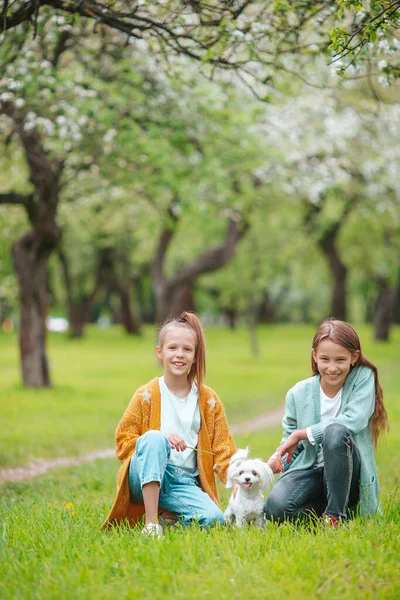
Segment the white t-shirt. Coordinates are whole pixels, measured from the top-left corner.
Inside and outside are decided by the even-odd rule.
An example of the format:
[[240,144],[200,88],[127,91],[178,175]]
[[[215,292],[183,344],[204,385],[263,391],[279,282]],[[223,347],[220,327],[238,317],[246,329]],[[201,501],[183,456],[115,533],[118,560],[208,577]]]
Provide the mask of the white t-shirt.
[[[320,402],[321,422],[328,419],[336,417],[341,414],[342,396],[342,387],[338,392],[335,397],[331,398],[324,393],[320,385]],[[318,451],[315,464],[318,466],[323,466],[324,462],[323,453],[323,448],[322,444],[319,444]],[[311,426],[306,429],[307,436],[311,444],[315,445],[316,443],[311,431]]]
[[[186,398],[180,398],[171,393],[166,384],[163,376],[159,378],[159,382],[161,397],[161,424],[160,431],[165,435],[176,433],[180,435],[185,441],[187,445],[196,448],[198,441],[198,437],[200,426],[200,413],[198,403],[198,392],[197,387],[194,382]],[[183,452],[178,452],[172,448],[171,452],[171,456],[168,462],[187,471],[195,476],[198,475],[197,456],[194,450],[188,448]]]

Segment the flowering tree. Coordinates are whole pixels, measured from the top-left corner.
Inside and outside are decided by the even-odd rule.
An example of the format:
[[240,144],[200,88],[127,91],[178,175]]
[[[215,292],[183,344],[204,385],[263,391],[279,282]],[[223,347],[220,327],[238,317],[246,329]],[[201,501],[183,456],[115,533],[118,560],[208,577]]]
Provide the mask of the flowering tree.
[[[301,77],[305,75],[301,65],[294,65],[291,56],[304,57],[305,63],[322,52],[335,63],[342,74],[359,65],[368,69],[380,53],[379,43],[386,39],[389,49],[396,50],[400,0],[381,1],[339,0],[332,2],[309,0],[273,0],[267,3],[263,0],[237,0],[233,1],[215,0],[211,2],[168,0],[157,2],[150,0],[118,0],[111,4],[98,0],[23,0],[17,3],[6,0],[0,0],[1,15],[0,31],[38,29],[39,17],[56,15],[95,23],[98,32],[105,28],[111,28],[121,33],[121,42],[145,43],[153,55],[166,56],[186,56],[202,65],[209,74],[216,66],[222,70],[236,70],[239,77],[254,87],[256,93],[263,93],[256,83],[267,84],[276,73],[293,70]],[[393,79],[400,73],[395,59],[385,64],[385,75]],[[54,30],[59,26],[53,21]]]
[[[154,140],[148,133],[161,114],[154,110],[159,98],[160,80],[155,84],[155,65],[166,64],[177,78],[184,78],[189,60],[196,63],[203,74],[212,77],[218,72],[218,80],[231,86],[233,81],[250,88],[257,97],[269,100],[272,83],[286,84],[278,76],[293,72],[296,77],[303,77],[302,66],[325,50],[335,63],[334,68],[343,77],[371,74],[371,64],[387,84],[397,75],[395,59],[398,2],[370,2],[366,8],[353,1],[329,3],[298,0],[290,4],[277,0],[269,3],[245,0],[232,2],[180,2],[169,0],[157,3],[144,0],[133,4],[123,0],[110,4],[93,1],[53,1],[27,0],[17,3],[4,0],[0,2],[1,16],[0,58],[6,69],[0,83],[1,135],[5,143],[18,138],[28,166],[30,186],[22,191],[5,185],[0,202],[23,206],[32,228],[14,245],[13,258],[20,286],[22,371],[25,385],[50,385],[45,348],[45,318],[48,304],[47,283],[47,262],[52,253],[60,247],[61,231],[57,218],[60,200],[78,174],[101,164],[104,174],[108,163],[114,172],[121,141],[124,133],[114,121],[136,123],[137,139],[143,138],[141,155],[148,157],[154,150]],[[163,138],[165,154],[172,160],[145,165],[135,172],[137,190],[142,187],[144,197],[153,199],[163,180],[156,210],[166,215],[173,198],[184,199],[196,179],[190,175],[190,160],[200,160],[201,182],[210,203],[220,187],[205,184],[222,158],[209,152],[197,131],[195,135],[184,135],[184,148]],[[235,219],[237,198],[251,197],[253,166],[245,170],[246,161],[239,161],[239,177],[230,166],[222,190],[229,202],[220,211],[235,208],[228,218],[229,226],[226,242],[238,241],[244,232]],[[155,296],[165,297],[172,278],[153,263],[153,279],[166,284],[154,286]],[[324,166],[325,161],[308,153],[305,172],[315,171],[315,160]],[[126,106],[122,85],[137,90]],[[170,179],[171,163],[183,165],[178,177]],[[197,267],[182,285],[192,284],[201,271]],[[338,170],[340,178],[347,171],[343,164]],[[149,101],[147,86],[156,90]],[[169,131],[165,119],[159,131]],[[170,128],[175,130],[179,119],[175,118]],[[179,176],[186,180],[186,187],[180,185]],[[134,156],[132,145],[124,144]],[[194,128],[189,118],[184,125]],[[323,204],[321,191],[318,207]],[[109,181],[107,176],[98,183]]]
[[[232,258],[237,244],[246,231],[245,219],[241,215],[248,212],[251,201],[251,170],[260,160],[260,140],[256,129],[257,109],[243,105],[243,96],[231,89],[207,85],[197,86],[187,72],[186,79],[190,86],[164,81],[158,93],[153,96],[150,87],[147,92],[146,110],[141,112],[141,129],[122,115],[110,145],[110,151],[101,166],[103,186],[107,185],[103,192],[94,185],[81,202],[74,202],[74,211],[68,210],[68,203],[64,203],[61,214],[79,236],[82,252],[82,238],[86,237],[85,249],[96,247],[98,237],[103,245],[118,243],[122,255],[122,242],[131,268],[125,268],[125,278],[137,279],[138,273],[150,272],[157,320],[163,320],[167,314],[175,314],[194,306],[191,292],[199,276],[206,272],[220,268]],[[91,222],[91,233],[74,228],[74,220],[82,221]],[[79,180],[79,186],[93,185],[87,172]],[[123,88],[124,105],[131,103],[129,90]],[[65,240],[73,254],[76,243],[69,243],[68,224]],[[68,195],[75,196],[76,184],[71,185]],[[92,206],[97,218],[89,217]],[[85,279],[90,280],[87,272]]]
[[389,100],[378,104],[368,87],[353,84],[342,90],[330,89],[312,92],[295,86],[295,93],[269,105],[258,125],[263,141],[262,154],[265,163],[253,170],[260,184],[257,190],[258,206],[237,257],[223,273],[208,277],[204,283],[206,288],[215,291],[219,304],[233,314],[249,315],[255,306],[259,319],[266,307],[281,319],[319,320],[330,314],[340,318],[353,318],[357,307],[357,317],[375,319],[377,337],[382,338],[385,324],[391,323],[399,259],[399,195],[396,177],[400,148],[396,133],[399,121],[399,105],[391,102],[392,95],[383,88],[378,89],[380,96]]
[[[83,37],[84,29],[70,27],[62,17],[52,17],[60,27],[54,33],[51,28],[51,21],[44,23],[34,40],[26,39],[19,32],[15,32],[11,43],[0,48],[7,67],[0,84],[1,135],[5,141],[17,137],[24,154],[28,169],[30,189],[22,194],[11,188],[0,195],[0,204],[20,205],[25,209],[31,228],[13,247],[13,260],[19,284],[20,312],[20,339],[22,372],[24,383],[31,386],[47,386],[51,384],[45,348],[46,332],[45,323],[49,298],[47,291],[47,265],[50,256],[58,246],[61,238],[61,230],[57,222],[57,212],[62,188],[80,170],[89,167],[103,151],[103,137],[107,131],[107,124],[97,120],[96,115],[104,105],[100,91],[93,88],[88,78],[79,68],[79,64],[71,59],[71,55],[61,64],[69,42]],[[20,52],[21,43],[25,52]]]

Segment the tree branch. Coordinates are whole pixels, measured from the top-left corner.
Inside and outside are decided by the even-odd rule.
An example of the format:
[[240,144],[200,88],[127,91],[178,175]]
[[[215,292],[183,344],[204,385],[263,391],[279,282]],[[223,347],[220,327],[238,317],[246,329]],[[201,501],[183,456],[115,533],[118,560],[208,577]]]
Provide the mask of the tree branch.
[[53,56],[50,62],[55,68],[59,65],[58,64],[61,54],[66,50],[66,45],[68,40],[71,36],[70,32],[68,31],[62,31],[57,42],[56,48],[55,48]]
[[175,196],[169,205],[167,213],[168,213],[167,222],[161,232],[155,256],[152,262],[151,269],[155,281],[165,281],[164,268],[164,263],[167,251],[175,233],[177,224],[179,220],[179,215],[175,209],[173,208],[179,205],[179,201]]
[[27,195],[23,195],[10,192],[11,193],[6,193],[0,194],[0,204],[17,204],[22,205],[26,207],[30,203],[32,202],[33,198],[33,194]]
[[171,277],[168,281],[168,287],[171,289],[190,283],[200,275],[209,272],[219,269],[229,262],[234,255],[236,246],[245,233],[248,227],[241,217],[235,216],[230,218],[225,239],[223,243],[212,249],[206,251],[181,269],[179,273]]
[[22,23],[29,21],[35,12],[35,2],[33,1],[26,2],[21,8],[16,11],[13,15],[7,16],[7,12],[9,1],[5,0],[2,12],[1,18],[0,31],[5,31],[13,28]]

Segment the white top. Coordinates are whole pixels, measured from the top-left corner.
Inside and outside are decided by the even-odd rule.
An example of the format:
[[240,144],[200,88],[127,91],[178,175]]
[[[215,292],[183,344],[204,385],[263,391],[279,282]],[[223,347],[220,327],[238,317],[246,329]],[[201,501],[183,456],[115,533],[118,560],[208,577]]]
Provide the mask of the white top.
[[[320,404],[321,422],[328,419],[336,417],[341,414],[342,396],[342,387],[333,398],[328,397],[324,392],[320,385]],[[324,462],[323,453],[323,447],[321,443],[319,446],[315,464],[318,466],[323,466]],[[315,445],[316,443],[311,431],[311,426],[306,429],[307,436],[311,444]]]
[[[197,387],[194,382],[186,398],[180,398],[171,393],[165,382],[164,377],[159,377],[159,382],[161,397],[161,425],[160,430],[165,436],[174,433],[179,434],[185,441],[187,445],[196,448],[198,441],[198,437],[200,426],[200,412],[198,404],[198,392]],[[197,453],[193,450],[188,448],[183,452],[178,452],[172,448],[171,452],[171,456],[168,462],[187,471],[195,476],[198,475],[197,458]]]

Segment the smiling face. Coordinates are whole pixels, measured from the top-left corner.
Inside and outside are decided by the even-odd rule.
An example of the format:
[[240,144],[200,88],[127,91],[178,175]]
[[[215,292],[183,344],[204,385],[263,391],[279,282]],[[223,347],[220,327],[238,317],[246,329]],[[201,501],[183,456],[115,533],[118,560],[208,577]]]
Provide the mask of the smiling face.
[[156,351],[158,358],[162,361],[164,369],[164,376],[168,379],[172,378],[174,379],[187,378],[187,375],[195,361],[196,341],[196,335],[191,329],[180,327],[171,327],[165,334],[162,346],[157,346]]
[[252,459],[247,461],[243,462],[237,473],[235,478],[238,484],[243,487],[248,488],[255,484],[260,484],[260,473],[256,468]]
[[320,384],[325,394],[329,397],[334,397],[343,385],[352,365],[357,361],[360,353],[358,350],[352,353],[344,347],[335,343],[327,337],[319,342],[318,346],[313,351],[313,358],[317,365],[318,370],[321,376]]

